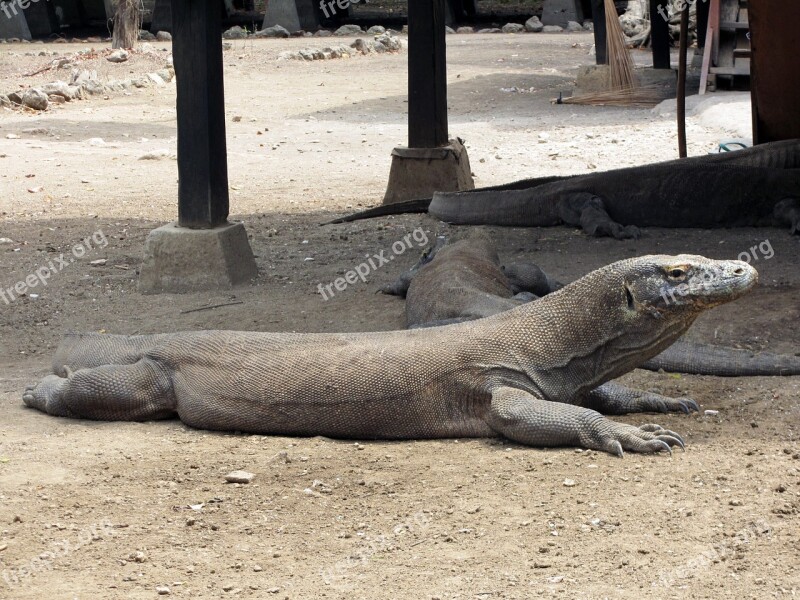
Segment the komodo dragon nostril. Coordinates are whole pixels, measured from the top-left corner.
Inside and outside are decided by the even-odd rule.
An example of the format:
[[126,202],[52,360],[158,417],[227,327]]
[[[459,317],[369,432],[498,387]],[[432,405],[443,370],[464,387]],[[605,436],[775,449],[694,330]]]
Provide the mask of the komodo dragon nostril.
[[740,267],[736,269],[735,268],[734,273],[735,275],[739,276],[744,274],[744,269],[743,269]]

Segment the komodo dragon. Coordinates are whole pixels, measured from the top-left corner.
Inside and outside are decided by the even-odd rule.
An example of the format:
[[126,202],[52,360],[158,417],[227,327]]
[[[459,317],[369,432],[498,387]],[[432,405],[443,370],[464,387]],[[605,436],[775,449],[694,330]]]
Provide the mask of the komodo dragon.
[[639,227],[709,228],[739,226],[788,225],[793,233],[800,233],[800,140],[788,140],[737,151],[568,177],[552,177],[524,180],[504,185],[461,192],[435,193],[431,200],[418,200],[378,207],[339,219],[332,223],[406,212],[428,212],[433,216],[453,224],[519,226],[552,226],[560,224],[579,226],[589,235],[614,237],[620,239],[640,236]]
[[[406,326],[410,328],[436,326],[467,321],[497,314],[561,288],[562,284],[546,274],[536,264],[516,263],[501,266],[495,247],[486,233],[479,229],[469,232],[465,238],[446,245],[441,237],[431,251],[426,253],[419,263],[397,281],[380,291],[406,297]],[[800,375],[800,356],[783,355],[764,352],[759,353],[738,349],[692,342],[680,339],[659,355],[640,365],[643,369],[720,376]]]
[[[717,261],[692,255],[656,256],[629,259],[603,267],[542,299],[484,319],[432,329],[346,334],[313,334],[207,331],[131,337],[107,335],[68,336],[55,354],[53,374],[24,390],[24,404],[56,416],[109,420],[151,420],[178,415],[186,425],[205,429],[291,435],[321,435],[345,438],[397,439],[501,436],[532,446],[580,446],[622,455],[624,451],[657,452],[685,444],[678,434],[651,424],[638,427],[606,419],[601,415],[649,411],[666,400],[651,393],[625,394],[602,384],[631,370],[669,346],[705,310],[738,298],[757,284],[757,271],[741,261]],[[699,277],[711,282],[667,303],[662,293]],[[670,410],[686,410],[681,399],[667,399]]]

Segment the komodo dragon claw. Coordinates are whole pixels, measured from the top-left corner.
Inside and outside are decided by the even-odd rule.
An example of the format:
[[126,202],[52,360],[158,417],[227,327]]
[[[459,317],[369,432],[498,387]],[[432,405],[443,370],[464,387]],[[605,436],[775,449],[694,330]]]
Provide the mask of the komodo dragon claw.
[[619,457],[624,457],[624,450],[646,453],[655,453],[666,451],[672,456],[672,446],[678,446],[685,451],[685,442],[679,434],[655,424],[646,424],[639,427],[611,421],[605,421],[599,442],[604,450]]

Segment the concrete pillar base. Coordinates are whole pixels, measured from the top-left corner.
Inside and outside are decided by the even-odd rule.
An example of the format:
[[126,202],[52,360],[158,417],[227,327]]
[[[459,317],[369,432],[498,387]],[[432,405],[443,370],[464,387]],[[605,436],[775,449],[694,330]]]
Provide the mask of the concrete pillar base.
[[545,0],[541,20],[544,25],[553,25],[565,27],[569,21],[574,21],[579,23],[583,23],[583,17],[582,6],[580,0]]
[[177,293],[225,289],[247,282],[257,276],[258,272],[243,223],[229,223],[210,229],[192,229],[180,227],[174,222],[151,231],[145,243],[144,256],[138,283],[138,291],[144,294]]
[[12,4],[5,4],[5,7],[8,11],[8,17],[4,12],[0,11],[0,38],[5,39],[17,38],[30,41],[32,39],[30,30],[24,12],[16,3]]
[[397,147],[392,152],[392,163],[386,192],[382,204],[391,204],[408,200],[430,197],[436,191],[462,191],[474,189],[474,183],[466,149],[459,139],[454,139],[446,146],[435,148],[417,148]]
[[[317,10],[317,3],[313,0],[270,0],[267,5],[263,22],[262,29],[278,25],[282,26],[290,32],[301,30],[314,32],[320,28],[320,20]],[[339,10],[334,2],[333,9],[334,13]]]

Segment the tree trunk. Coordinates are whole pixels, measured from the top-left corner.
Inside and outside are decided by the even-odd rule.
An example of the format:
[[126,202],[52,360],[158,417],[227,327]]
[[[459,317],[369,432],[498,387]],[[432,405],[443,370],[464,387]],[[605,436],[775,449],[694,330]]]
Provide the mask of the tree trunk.
[[142,11],[141,0],[118,0],[118,2],[113,21],[112,48],[134,48],[137,41],[142,22]]

